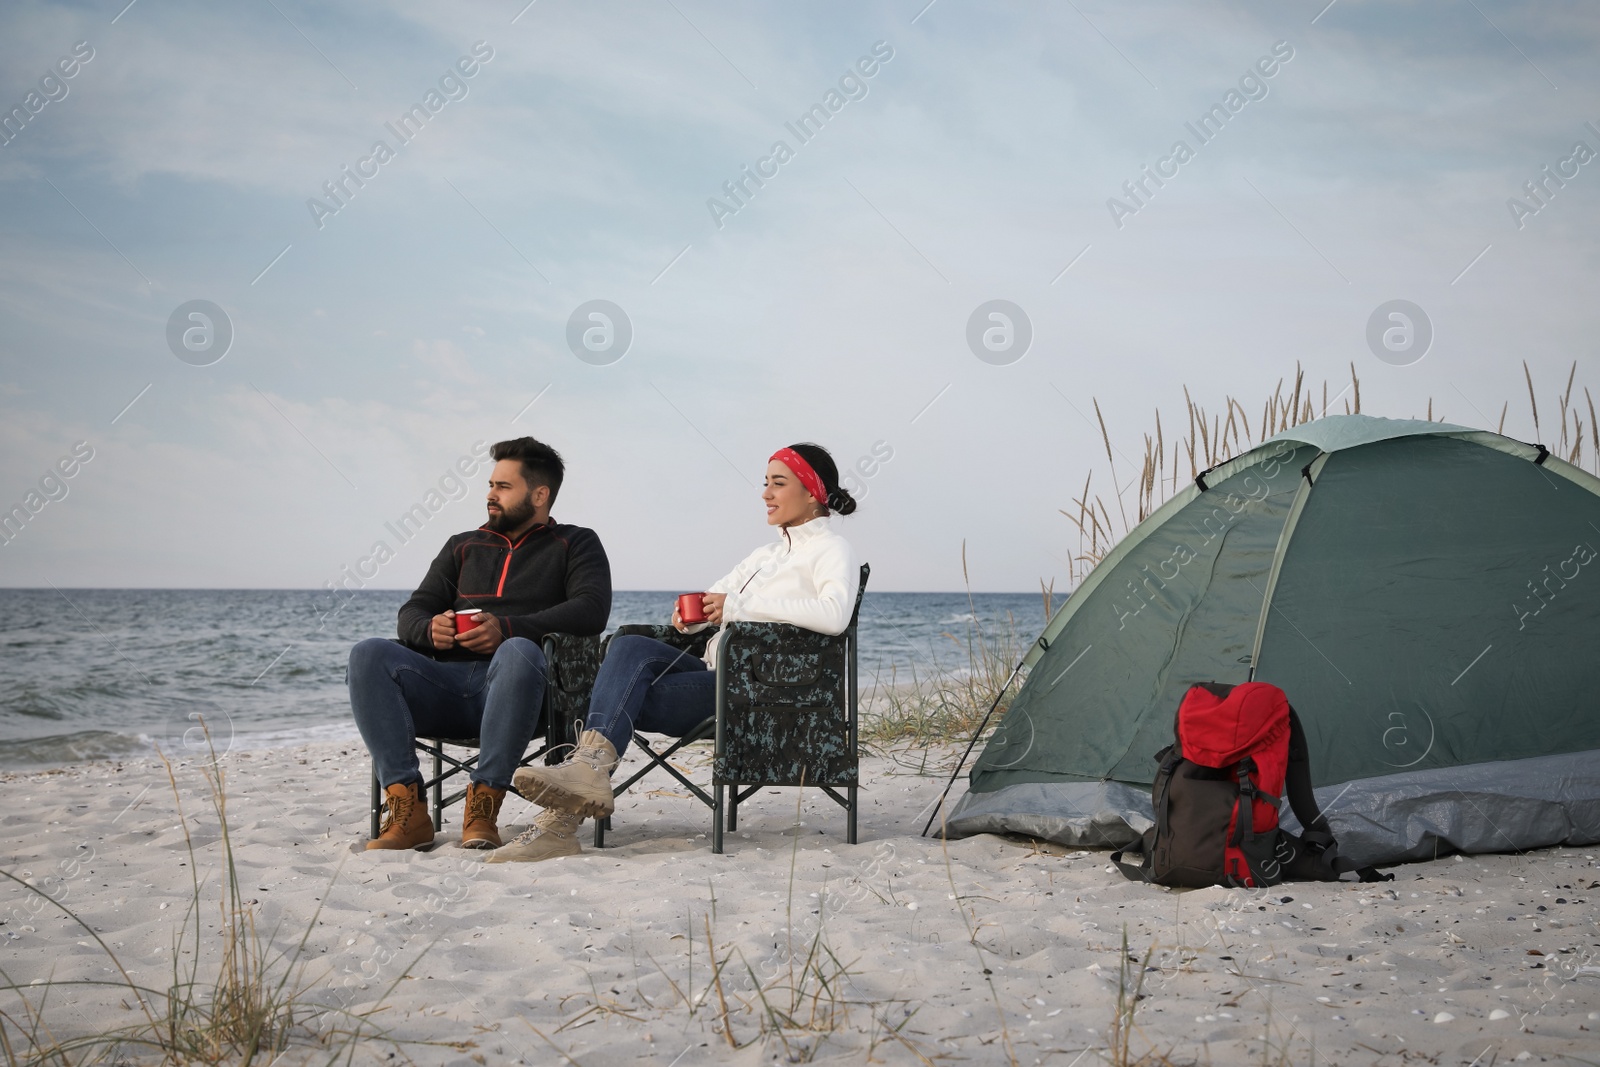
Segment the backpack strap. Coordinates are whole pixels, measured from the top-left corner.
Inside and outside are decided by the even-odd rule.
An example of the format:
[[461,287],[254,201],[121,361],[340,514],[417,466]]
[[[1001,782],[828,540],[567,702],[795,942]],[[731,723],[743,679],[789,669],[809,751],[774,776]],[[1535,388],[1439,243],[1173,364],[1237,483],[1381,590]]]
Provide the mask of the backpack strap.
[[1303,832],[1299,838],[1315,861],[1316,875],[1320,880],[1336,881],[1342,873],[1355,873],[1361,882],[1393,880],[1394,874],[1380,874],[1375,867],[1358,865],[1353,861],[1338,854],[1338,846],[1327,820],[1316,802],[1310,774],[1309,748],[1301,722],[1291,705],[1290,714],[1289,758],[1286,770],[1285,793]]
[[1315,800],[1309,766],[1309,748],[1302,725],[1292,706],[1289,713],[1290,735],[1285,784],[1285,792],[1293,812],[1304,830],[1309,834],[1314,832],[1331,836],[1331,829]]
[[1154,882],[1153,872],[1151,864],[1154,845],[1153,830],[1145,833],[1142,843],[1142,862],[1136,865],[1122,860],[1125,851],[1121,850],[1112,853],[1109,858],[1112,864],[1129,880],[1150,883]]
[[[1263,802],[1275,811],[1281,806],[1281,798],[1261,789],[1257,781],[1259,769],[1252,756],[1244,756],[1235,767],[1232,776],[1236,780],[1238,792],[1233,817],[1234,828],[1224,858],[1226,884],[1236,887],[1270,885],[1282,880],[1272,861],[1282,832],[1276,825],[1266,834],[1258,834],[1254,829],[1256,801]],[[1242,860],[1242,867],[1234,866]]]
[[1113,852],[1109,858],[1113,865],[1129,880],[1152,883],[1156,881],[1153,868],[1153,860],[1156,844],[1156,838],[1166,819],[1168,789],[1172,775],[1183,758],[1178,746],[1174,743],[1155,755],[1160,765],[1156,777],[1152,803],[1156,824],[1143,834],[1141,844],[1141,863],[1137,865],[1123,861],[1124,849]]

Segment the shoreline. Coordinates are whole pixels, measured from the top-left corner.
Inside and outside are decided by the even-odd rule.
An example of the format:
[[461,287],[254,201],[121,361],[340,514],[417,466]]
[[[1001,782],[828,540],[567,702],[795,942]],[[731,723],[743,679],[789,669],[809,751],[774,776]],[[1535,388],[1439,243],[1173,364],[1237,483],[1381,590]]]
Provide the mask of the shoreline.
[[[1129,1047],[1213,1063],[1279,1057],[1397,1065],[1422,1054],[1440,1063],[1591,1057],[1600,1020],[1600,876],[1595,847],[1450,859],[1395,868],[1396,881],[1374,885],[1295,883],[1264,890],[1171,891],[1129,882],[1109,871],[1105,854],[984,835],[946,843],[916,835],[944,779],[904,773],[922,751],[864,757],[860,844],[844,843],[844,812],[815,790],[764,790],[745,804],[722,857],[709,853],[710,813],[663,775],[622,799],[604,850],[593,851],[585,823],[581,856],[538,864],[491,864],[448,843],[459,834],[459,808],[449,810],[441,845],[428,853],[365,853],[368,760],[357,741],[229,753],[223,760],[231,838],[245,899],[287,948],[306,931],[311,1002],[360,1009],[393,984],[381,1020],[416,1063],[552,1062],[551,1044],[585,1065],[667,1063],[682,1055],[750,1064],[804,1051],[822,1062],[859,1062],[866,1050],[892,1064],[946,1055],[991,1062],[1052,1063],[1067,1067],[1087,1049],[1107,1049],[1120,980],[1132,987],[1149,952]],[[58,897],[97,931],[137,979],[157,986],[193,892],[177,804],[160,761],[144,759],[0,776],[6,811],[0,865]],[[62,914],[9,882],[0,894],[7,972],[14,982],[112,976],[103,952]],[[174,765],[208,926],[214,922],[221,837],[197,762]],[[53,1023],[68,1034],[94,1021],[132,1022],[114,996],[63,988],[51,995]],[[763,1005],[811,974],[808,1025],[763,1032]],[[709,964],[708,936],[718,959],[737,1051],[728,1046]],[[517,831],[536,810],[511,795],[501,825]],[[384,1061],[394,1045],[364,1042],[356,1061]],[[704,779],[705,748],[680,762]]]
[[[92,763],[122,763],[156,758],[158,747],[183,757],[203,758],[206,745],[196,720],[183,720],[176,725],[189,727],[176,737],[160,738],[143,731],[130,733],[113,730],[93,730],[0,740],[0,753],[48,749],[62,754],[24,763],[0,756],[0,775],[46,773]],[[218,740],[218,752],[290,749],[329,742],[346,742],[360,746],[359,732],[345,707],[344,717],[311,725],[252,731],[234,731],[231,720],[221,719],[219,732],[226,731],[226,741]],[[864,675],[859,695],[862,718],[889,710],[898,701],[921,699],[925,704],[937,685],[933,680],[888,682]],[[960,683],[971,673],[967,668],[945,670],[938,678]]]

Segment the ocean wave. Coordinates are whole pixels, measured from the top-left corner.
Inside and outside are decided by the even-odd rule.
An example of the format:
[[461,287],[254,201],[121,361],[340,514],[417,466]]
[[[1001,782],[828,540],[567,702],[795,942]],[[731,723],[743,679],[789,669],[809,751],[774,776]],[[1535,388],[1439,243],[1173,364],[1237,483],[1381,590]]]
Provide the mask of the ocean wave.
[[151,750],[137,738],[109,731],[90,730],[73,733],[16,740],[0,740],[0,768],[11,770],[53,768],[93,760],[119,759],[146,754]]
[[60,702],[35,689],[25,688],[0,702],[0,723],[12,715],[33,719],[60,721],[67,717]]
[[[152,756],[159,751],[171,756],[184,757],[204,754],[206,745],[192,734],[173,737],[140,733],[132,735],[102,730],[86,730],[73,733],[0,741],[0,771],[31,771],[63,767],[90,761],[130,759]],[[231,752],[293,747],[323,741],[348,741],[360,746],[360,737],[352,721],[345,721],[231,733],[211,738],[219,757]]]

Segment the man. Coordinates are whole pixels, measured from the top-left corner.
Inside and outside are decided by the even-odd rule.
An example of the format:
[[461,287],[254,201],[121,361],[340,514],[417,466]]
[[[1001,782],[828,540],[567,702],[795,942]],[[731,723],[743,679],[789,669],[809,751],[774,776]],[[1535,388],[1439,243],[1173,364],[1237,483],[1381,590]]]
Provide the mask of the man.
[[[361,641],[351,652],[348,678],[353,713],[384,791],[388,817],[380,835],[366,844],[368,849],[424,849],[432,846],[435,833],[424,803],[415,743],[417,735],[480,739],[479,760],[471,775],[464,807],[461,846],[497,849],[502,842],[496,820],[512,776],[537,729],[547,673],[540,641],[546,633],[601,634],[608,621],[611,598],[610,566],[598,537],[592,530],[550,522],[550,510],[563,481],[564,467],[558,452],[529,436],[494,444],[485,526],[450,538],[397,618],[400,642],[377,638]],[[456,614],[475,609],[480,623],[458,634]]]

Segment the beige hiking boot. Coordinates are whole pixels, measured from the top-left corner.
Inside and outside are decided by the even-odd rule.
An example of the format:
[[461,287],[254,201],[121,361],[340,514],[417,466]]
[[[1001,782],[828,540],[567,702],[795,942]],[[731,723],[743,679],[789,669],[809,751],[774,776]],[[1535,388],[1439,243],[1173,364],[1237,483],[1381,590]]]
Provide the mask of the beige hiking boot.
[[490,863],[519,862],[535,862],[565,856],[578,855],[581,851],[577,838],[577,831],[583,816],[547,808],[537,816],[530,828],[511,842],[490,853],[485,860]]
[[378,837],[367,842],[367,850],[403,850],[410,849],[427,850],[434,842],[434,828],[422,795],[420,782],[390,784],[386,789],[384,797],[388,816]]
[[615,804],[609,774],[619,761],[612,745],[600,731],[586,730],[581,735],[576,749],[567,761],[554,767],[526,767],[515,771],[512,787],[526,800],[544,807],[583,816],[598,818],[609,816],[614,810]]
[[492,849],[501,847],[502,841],[497,824],[497,818],[507,791],[492,788],[475,782],[469,782],[464,808],[461,847],[476,849]]

